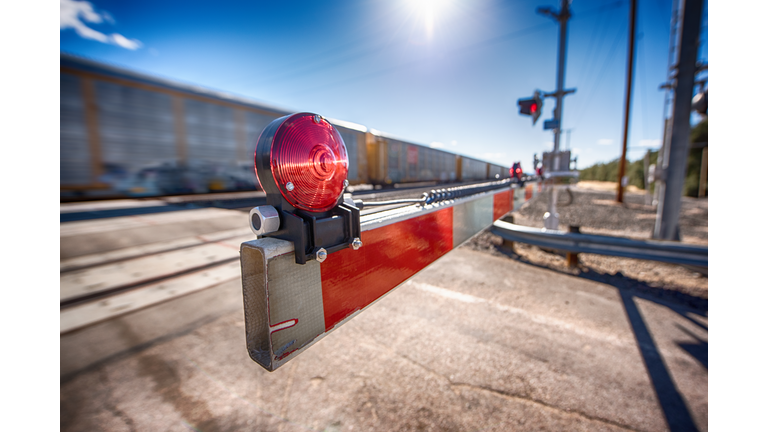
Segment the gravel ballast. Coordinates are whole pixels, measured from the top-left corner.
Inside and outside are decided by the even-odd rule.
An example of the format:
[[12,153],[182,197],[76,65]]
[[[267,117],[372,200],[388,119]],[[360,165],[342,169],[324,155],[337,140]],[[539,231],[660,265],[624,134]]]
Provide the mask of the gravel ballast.
[[[620,288],[634,290],[698,308],[707,308],[708,288],[707,275],[682,266],[658,262],[591,254],[579,254],[579,265],[575,268],[568,268],[564,252],[543,249],[516,241],[512,249],[506,246],[501,238],[486,230],[461,246],[498,256],[503,256],[533,265],[610,284]],[[573,200],[562,188],[558,193],[559,230],[568,231],[570,225],[579,226],[582,233],[606,235],[645,240],[650,239],[656,219],[656,209],[646,203],[645,191],[625,191],[624,203],[616,203],[615,183],[605,182],[580,182],[570,187]],[[708,245],[708,199],[683,197],[680,218],[681,243],[701,245]],[[539,228],[544,227],[543,216],[548,207],[549,193],[544,192],[530,200],[513,213],[515,224]]]

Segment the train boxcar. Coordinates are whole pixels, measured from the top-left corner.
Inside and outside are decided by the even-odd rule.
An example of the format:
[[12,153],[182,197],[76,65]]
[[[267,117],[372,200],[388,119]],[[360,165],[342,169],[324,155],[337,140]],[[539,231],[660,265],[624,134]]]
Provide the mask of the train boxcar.
[[[60,59],[60,193],[62,200],[99,197],[154,196],[257,189],[257,181],[253,168],[253,154],[258,135],[273,120],[293,112],[287,110],[229,95],[153,77],[102,64],[62,53]],[[348,178],[351,184],[392,185],[399,183],[429,182],[442,183],[509,177],[505,167],[431,148],[371,130],[364,126],[340,120],[329,119],[338,129],[347,147],[350,163]]]
[[405,183],[432,182],[447,183],[457,181],[457,155],[447,152],[409,142],[371,129],[368,134],[367,144],[369,171],[369,179],[372,184],[386,186]]

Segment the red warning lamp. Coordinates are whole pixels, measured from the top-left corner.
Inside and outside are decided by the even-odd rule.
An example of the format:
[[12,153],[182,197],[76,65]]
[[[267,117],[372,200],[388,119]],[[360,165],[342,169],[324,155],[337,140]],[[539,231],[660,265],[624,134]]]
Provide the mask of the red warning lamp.
[[[269,165],[272,179],[282,195],[293,207],[312,212],[321,212],[329,210],[338,204],[344,190],[349,168],[348,156],[344,142],[339,133],[328,121],[317,115],[306,113],[301,113],[290,116],[282,121],[275,132],[269,151]],[[257,176],[259,150],[257,148]]]
[[543,103],[540,92],[536,90],[532,98],[528,99],[519,99],[517,103],[519,107],[519,112],[520,114],[532,116],[534,126],[540,115],[540,108],[543,107]]
[[[348,182],[349,161],[346,147],[337,129],[329,122],[319,115],[303,112],[282,117],[273,121],[263,130],[258,139],[254,155],[255,169],[258,180],[267,195],[267,206],[259,207],[252,222],[252,228],[256,234],[292,241],[297,263],[303,264],[312,258],[322,262],[328,254],[359,243],[360,231],[359,209],[352,203],[344,202],[343,194]],[[276,225],[275,217],[279,219],[279,225],[268,230],[262,226],[266,221]]]
[[523,171],[521,167],[521,163],[519,162],[515,162],[510,169],[510,177],[516,180],[520,180],[523,174]]

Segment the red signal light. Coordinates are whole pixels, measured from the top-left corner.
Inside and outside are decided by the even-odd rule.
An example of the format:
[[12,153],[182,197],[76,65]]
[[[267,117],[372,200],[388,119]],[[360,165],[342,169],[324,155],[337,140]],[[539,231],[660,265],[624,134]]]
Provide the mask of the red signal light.
[[537,103],[536,105],[535,103],[531,105],[531,113],[535,113],[536,112],[538,108]]
[[[269,165],[273,179],[281,194],[289,204],[299,209],[314,212],[325,212],[336,206],[344,190],[349,168],[348,154],[344,143],[339,133],[328,121],[317,115],[309,113],[300,113],[286,117],[276,129],[269,153]],[[256,158],[260,157],[258,148]]]

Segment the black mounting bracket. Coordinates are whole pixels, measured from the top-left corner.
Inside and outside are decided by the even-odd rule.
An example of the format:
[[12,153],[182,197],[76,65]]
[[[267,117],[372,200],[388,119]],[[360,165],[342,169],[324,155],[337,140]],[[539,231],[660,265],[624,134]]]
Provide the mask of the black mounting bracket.
[[361,238],[360,210],[356,207],[345,202],[341,203],[329,211],[321,213],[314,213],[298,210],[291,212],[283,209],[279,209],[281,222],[280,229],[264,236],[286,240],[294,243],[296,264],[304,264],[309,260],[317,258],[317,252],[322,248],[329,254],[349,247],[354,240]]

